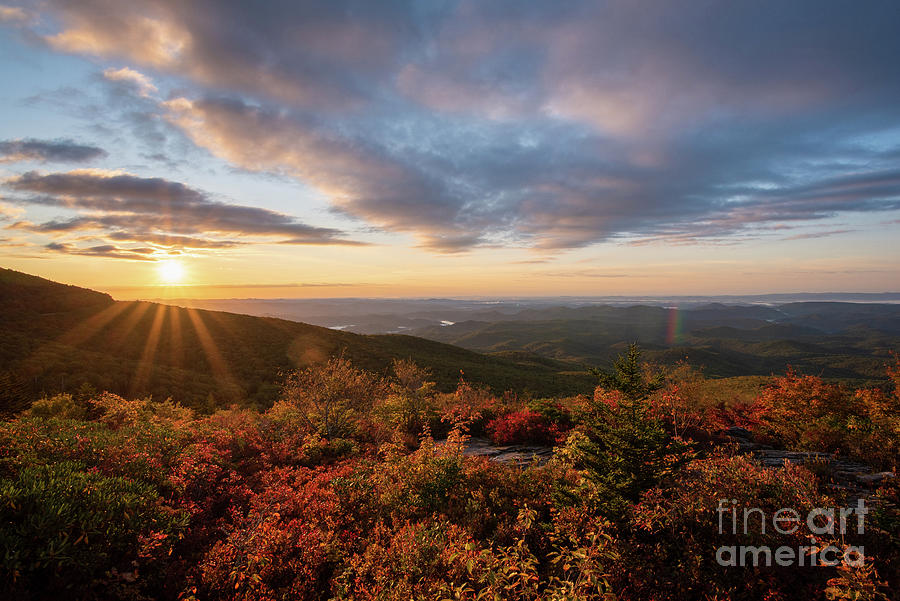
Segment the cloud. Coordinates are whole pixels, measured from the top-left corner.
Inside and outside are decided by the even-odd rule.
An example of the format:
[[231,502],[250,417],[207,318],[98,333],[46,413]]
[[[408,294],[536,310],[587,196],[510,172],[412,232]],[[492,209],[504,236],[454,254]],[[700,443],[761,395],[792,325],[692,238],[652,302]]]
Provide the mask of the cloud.
[[578,279],[589,278],[608,279],[642,277],[646,277],[630,273],[611,273],[593,270],[576,270],[574,271],[556,271],[543,273],[543,277],[580,278]]
[[20,203],[50,206],[77,212],[77,216],[52,220],[37,224],[23,221],[12,224],[9,228],[56,236],[101,237],[108,241],[134,243],[142,247],[123,248],[109,244],[84,249],[63,243],[50,249],[60,252],[76,252],[135,259],[134,254],[145,255],[142,248],[149,248],[156,252],[225,249],[249,243],[269,242],[290,244],[341,245],[357,245],[361,243],[343,238],[337,230],[306,225],[287,215],[266,209],[225,203],[212,199],[205,193],[180,183],[158,178],[143,178],[128,173],[93,170],[76,170],[67,172],[44,174],[32,171],[6,180],[5,186],[18,194],[11,199]]
[[[487,244],[525,245],[547,250],[573,248],[616,239],[680,244],[733,243],[784,223],[825,219],[846,212],[886,211],[900,208],[900,182],[888,159],[870,153],[868,170],[835,177],[836,165],[794,167],[796,152],[806,161],[844,152],[842,147],[823,151],[818,139],[788,142],[786,149],[761,140],[747,140],[741,149],[729,148],[734,139],[723,129],[721,139],[679,148],[666,161],[650,166],[622,159],[624,144],[609,140],[601,149],[597,138],[575,133],[568,127],[545,123],[523,130],[514,125],[482,124],[482,138],[466,138],[467,131],[446,134],[439,147],[432,143],[424,150],[397,138],[394,147],[338,136],[314,120],[286,113],[277,113],[235,101],[177,99],[166,103],[170,119],[197,144],[231,163],[251,170],[286,173],[313,185],[330,197],[337,209],[388,230],[414,233],[426,249],[452,253]],[[712,174],[706,169],[710,160],[720,161],[721,173]],[[787,176],[776,171],[786,166],[799,173]],[[768,177],[775,181],[761,185],[755,177]],[[517,142],[496,142],[506,135]]]
[[[237,240],[231,240],[209,239],[192,236],[187,236],[167,234],[161,234],[145,231],[135,231],[119,230],[107,233],[104,237],[116,241],[149,244],[159,248],[172,250],[179,249],[227,249],[242,246],[248,243]],[[41,231],[48,231],[45,224]]]
[[50,3],[63,27],[56,33],[44,34],[45,41],[58,50],[104,57],[120,57],[146,67],[187,77],[212,88],[239,90],[253,94],[262,93],[278,101],[326,109],[353,106],[364,102],[374,78],[391,72],[403,51],[418,39],[417,11],[411,2],[381,1],[377,6],[363,1],[316,3],[281,3],[251,6],[237,0],[222,1],[200,0],[189,5],[173,0],[158,0],[150,3],[85,1],[77,4],[61,1]]
[[124,67],[117,70],[111,68],[104,70],[103,75],[107,80],[115,82],[125,82],[136,87],[140,95],[144,97],[148,97],[152,94],[157,92],[158,90],[149,77],[137,71],[127,67]]
[[[118,69],[111,68],[93,73],[80,87],[66,86],[56,89],[40,91],[27,97],[24,101],[27,106],[37,110],[59,112],[83,122],[93,135],[105,138],[108,148],[117,149],[123,146],[136,147],[142,157],[166,165],[168,172],[178,169],[179,164],[195,159],[200,152],[188,152],[193,147],[161,117],[158,105],[159,100],[155,85],[149,77],[138,71],[126,67]],[[116,151],[115,158],[120,156]]]
[[67,162],[71,163],[84,162],[106,157],[107,153],[102,149],[94,146],[79,144],[71,140],[60,139],[54,140],[20,139],[0,141],[0,163],[7,162],[33,161],[50,162]]
[[351,140],[330,131],[314,119],[297,115],[286,115],[251,106],[237,100],[204,99],[195,101],[179,98],[165,103],[170,121],[179,127],[198,145],[244,169],[290,174],[316,187],[330,198],[339,211],[362,218],[387,230],[416,233],[423,246],[449,252],[479,243],[480,235],[467,230],[465,200],[450,193],[441,181],[417,166],[391,155],[385,147],[362,140]]
[[0,203],[0,221],[11,221],[20,217],[25,210],[20,207],[13,206]]
[[[898,5],[879,0],[859,7],[833,0],[800,0],[768,7],[751,0],[683,5],[630,0],[536,4],[513,1],[428,3],[346,1],[253,5],[238,1],[52,2],[46,4],[59,28],[33,32],[57,50],[103,57],[134,66],[105,72],[108,85],[126,85],[121,98],[134,133],[158,147],[164,119],[199,147],[242,169],[291,176],[318,189],[338,211],[384,230],[412,236],[418,246],[441,253],[488,246],[532,247],[547,253],[606,242],[676,244],[735,244],[779,230],[852,213],[897,210],[900,193],[895,167],[900,147],[900,81],[896,76]],[[78,210],[93,214],[44,226],[126,228],[124,220],[143,218],[126,231],[153,232],[145,212],[102,214],[114,209],[89,195]],[[158,105],[144,71],[178,84],[178,93]],[[133,189],[117,206],[140,204],[142,192]],[[287,241],[320,234],[278,232]],[[259,214],[264,232],[280,226]]]
[[156,251],[156,249],[150,248],[121,248],[114,245],[99,245],[87,247],[80,247],[66,243],[59,243],[53,242],[44,246],[46,250],[56,253],[86,256],[125,259],[129,260],[152,261],[156,259],[152,256]]
[[4,5],[0,5],[0,23],[5,22],[11,22],[11,23],[28,21],[31,18],[27,12],[20,7],[13,7]]
[[790,236],[782,239],[785,240],[798,240],[822,238],[857,231],[852,229],[840,229],[836,230],[833,230],[814,232]]

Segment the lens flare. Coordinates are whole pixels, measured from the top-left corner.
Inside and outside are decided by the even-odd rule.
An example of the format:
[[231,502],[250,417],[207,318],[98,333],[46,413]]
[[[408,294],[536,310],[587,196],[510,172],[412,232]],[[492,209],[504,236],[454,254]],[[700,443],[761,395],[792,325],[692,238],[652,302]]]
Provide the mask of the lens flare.
[[678,306],[669,308],[668,324],[666,338],[666,342],[669,344],[678,344],[683,342],[683,315]]

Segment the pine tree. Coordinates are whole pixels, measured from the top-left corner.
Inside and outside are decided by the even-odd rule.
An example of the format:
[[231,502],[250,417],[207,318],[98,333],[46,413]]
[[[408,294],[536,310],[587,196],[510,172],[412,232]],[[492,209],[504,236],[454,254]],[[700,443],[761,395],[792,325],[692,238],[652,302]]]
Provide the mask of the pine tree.
[[609,517],[621,519],[646,490],[650,489],[679,464],[686,447],[670,437],[659,420],[652,416],[648,397],[662,386],[660,378],[651,376],[641,367],[641,351],[634,343],[614,361],[613,371],[591,370],[598,378],[600,391],[590,403],[590,412],[584,417],[587,428],[587,437],[579,443],[575,451],[577,461],[597,488],[600,504]]

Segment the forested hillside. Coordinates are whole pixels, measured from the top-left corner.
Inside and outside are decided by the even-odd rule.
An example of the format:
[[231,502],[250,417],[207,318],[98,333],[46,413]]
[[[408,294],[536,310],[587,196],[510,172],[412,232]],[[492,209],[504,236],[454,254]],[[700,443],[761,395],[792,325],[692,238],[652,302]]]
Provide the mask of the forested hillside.
[[385,370],[394,358],[411,358],[431,369],[440,389],[454,388],[462,374],[466,379],[486,385],[498,391],[513,390],[543,395],[580,393],[590,389],[590,377],[585,373],[568,373],[572,366],[557,362],[531,361],[528,356],[512,358],[492,357],[442,343],[403,335],[365,336],[284,320],[174,307],[155,303],[115,301],[106,294],[61,284],[9,270],[1,270],[0,279],[0,378],[4,384],[0,406],[6,413],[23,408],[41,395],[64,391],[76,391],[84,385],[129,396],[174,397],[191,407],[208,409],[233,402],[266,407],[276,399],[282,370],[310,365],[342,353],[356,363],[378,373]]

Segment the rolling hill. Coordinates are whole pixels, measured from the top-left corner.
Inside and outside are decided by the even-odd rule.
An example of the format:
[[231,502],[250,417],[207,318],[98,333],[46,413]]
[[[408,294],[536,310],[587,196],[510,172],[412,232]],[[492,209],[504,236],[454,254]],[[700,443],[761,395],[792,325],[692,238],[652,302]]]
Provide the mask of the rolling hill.
[[628,307],[600,306],[529,309],[496,321],[471,320],[413,330],[415,335],[487,353],[527,352],[558,361],[595,365],[607,363],[630,342],[638,342],[644,349],[648,360],[669,364],[685,357],[692,364],[703,367],[709,376],[728,377],[779,373],[789,364],[799,370],[829,378],[853,380],[856,384],[884,378],[884,366],[894,351],[900,350],[900,305],[833,302],[799,302],[773,306],[709,304],[683,309],[637,305]]
[[286,320],[170,306],[156,303],[116,301],[108,295],[4,269],[0,274],[0,406],[7,413],[22,408],[43,394],[76,390],[84,384],[128,396],[171,397],[193,407],[208,408],[233,402],[266,407],[277,397],[281,371],[307,366],[342,353],[359,366],[385,373],[394,358],[410,358],[432,370],[440,389],[453,389],[462,372],[467,380],[489,386],[496,391],[512,390],[540,395],[573,394],[591,390],[594,378],[572,365],[521,354],[512,357],[490,356],[443,343],[405,335],[360,335]]

